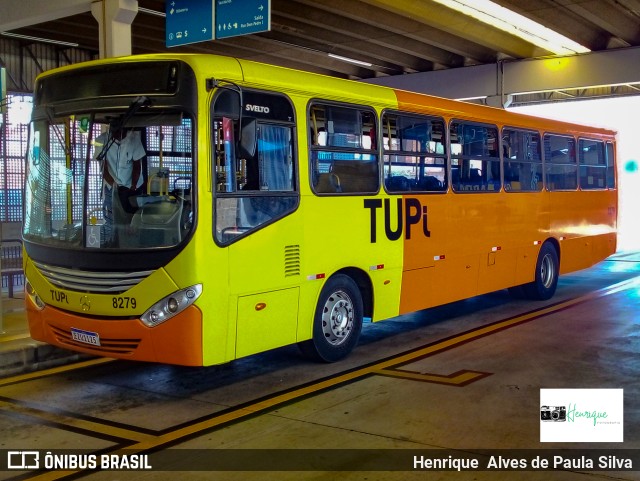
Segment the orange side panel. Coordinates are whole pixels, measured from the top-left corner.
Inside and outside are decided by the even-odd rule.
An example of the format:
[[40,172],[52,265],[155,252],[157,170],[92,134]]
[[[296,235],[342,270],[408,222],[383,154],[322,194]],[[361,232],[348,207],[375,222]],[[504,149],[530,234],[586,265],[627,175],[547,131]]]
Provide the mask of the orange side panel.
[[398,109],[416,112],[427,112],[433,114],[439,110],[442,114],[447,113],[451,113],[449,109],[450,105],[446,105],[448,101],[435,97],[427,97],[421,94],[400,90],[394,90],[398,101]]
[[[27,317],[32,338],[63,348],[94,355],[121,359],[156,362],[194,366],[202,366],[202,314],[199,308],[192,306],[168,321],[153,328],[148,328],[139,319],[121,320],[86,318],[48,306],[39,311],[27,297]],[[101,346],[94,346],[76,341],[71,336],[71,328],[98,333],[100,338]]]
[[[459,247],[460,241],[457,233],[449,234],[452,223],[450,217],[451,196],[445,193],[431,194],[405,194],[401,199],[404,203],[403,214],[404,235],[403,248],[403,273],[400,306],[400,314],[427,308],[442,303],[442,291],[436,287],[441,283],[442,275],[440,257],[446,254],[447,258],[456,250],[466,253],[466,246]],[[395,221],[398,215],[395,208],[392,217]]]

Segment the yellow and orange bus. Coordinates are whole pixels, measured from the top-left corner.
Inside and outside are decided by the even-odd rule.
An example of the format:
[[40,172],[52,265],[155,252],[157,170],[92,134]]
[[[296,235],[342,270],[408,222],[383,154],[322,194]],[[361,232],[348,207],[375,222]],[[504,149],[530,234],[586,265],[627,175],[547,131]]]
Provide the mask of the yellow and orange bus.
[[49,71],[37,78],[27,164],[24,238],[28,321],[32,338],[65,348],[109,357],[190,365],[213,365],[296,342],[308,357],[333,362],[347,355],[357,343],[364,320],[376,321],[501,289],[533,299],[548,299],[554,294],[559,275],[593,265],[616,251],[617,202],[614,131],[534,118],[491,108],[219,56],[166,54],[103,60]]

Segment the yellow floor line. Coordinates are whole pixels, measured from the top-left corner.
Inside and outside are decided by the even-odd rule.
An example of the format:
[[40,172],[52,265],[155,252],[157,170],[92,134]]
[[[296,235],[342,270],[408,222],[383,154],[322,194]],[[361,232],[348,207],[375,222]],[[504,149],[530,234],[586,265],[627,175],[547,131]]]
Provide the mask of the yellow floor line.
[[107,435],[108,436],[139,442],[149,441],[156,437],[155,436],[120,427],[113,426],[94,421],[67,416],[60,414],[43,411],[38,409],[9,402],[0,400],[0,408],[39,419],[48,422],[63,424],[70,427]]
[[114,359],[108,358],[96,358],[89,360],[52,368],[42,370],[1,379],[0,380],[0,387],[7,385],[33,380],[75,370],[107,363],[114,362]]
[[376,372],[376,374],[403,379],[425,382],[451,385],[456,386],[465,386],[472,382],[485,377],[490,374],[481,372],[464,370],[448,376],[429,373],[422,373],[410,371],[393,369],[383,369]]

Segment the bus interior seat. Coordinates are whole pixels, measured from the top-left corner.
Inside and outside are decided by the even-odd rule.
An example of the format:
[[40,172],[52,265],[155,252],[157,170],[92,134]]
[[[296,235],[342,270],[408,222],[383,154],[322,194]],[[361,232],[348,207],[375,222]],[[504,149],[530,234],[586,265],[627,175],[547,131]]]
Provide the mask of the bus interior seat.
[[341,193],[342,189],[339,177],[335,174],[330,172],[331,173],[325,173],[319,174],[317,183],[315,187],[316,192],[321,193]]
[[134,215],[131,222],[132,226],[137,228],[140,235],[140,243],[146,246],[163,246],[174,245],[180,242],[182,233],[181,230],[181,225],[183,202],[177,199],[173,200],[170,199],[146,204]]
[[392,176],[386,178],[385,183],[386,188],[391,192],[404,192],[412,190],[411,181],[407,177],[403,176]]
[[174,181],[174,188],[173,186],[174,191],[179,193],[182,197],[186,199],[190,199],[192,186],[192,181],[191,177],[177,177]]
[[444,184],[437,178],[433,176],[426,176],[419,180],[417,184],[417,190],[426,191],[440,191],[445,190]]
[[334,161],[331,167],[331,173],[336,175],[340,181],[340,187],[342,192],[376,192],[378,189],[378,172],[376,161],[367,161],[367,162],[351,160],[344,161],[340,161]]

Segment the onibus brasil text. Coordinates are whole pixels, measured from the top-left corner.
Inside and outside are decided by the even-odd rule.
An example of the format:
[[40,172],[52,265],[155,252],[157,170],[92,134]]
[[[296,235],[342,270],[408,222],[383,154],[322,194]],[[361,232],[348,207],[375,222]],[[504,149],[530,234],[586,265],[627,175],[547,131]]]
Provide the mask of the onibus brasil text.
[[148,455],[138,454],[104,454],[100,455],[88,454],[55,454],[48,452],[43,456],[43,463],[39,464],[46,469],[91,469],[114,470],[148,470],[152,469]]

